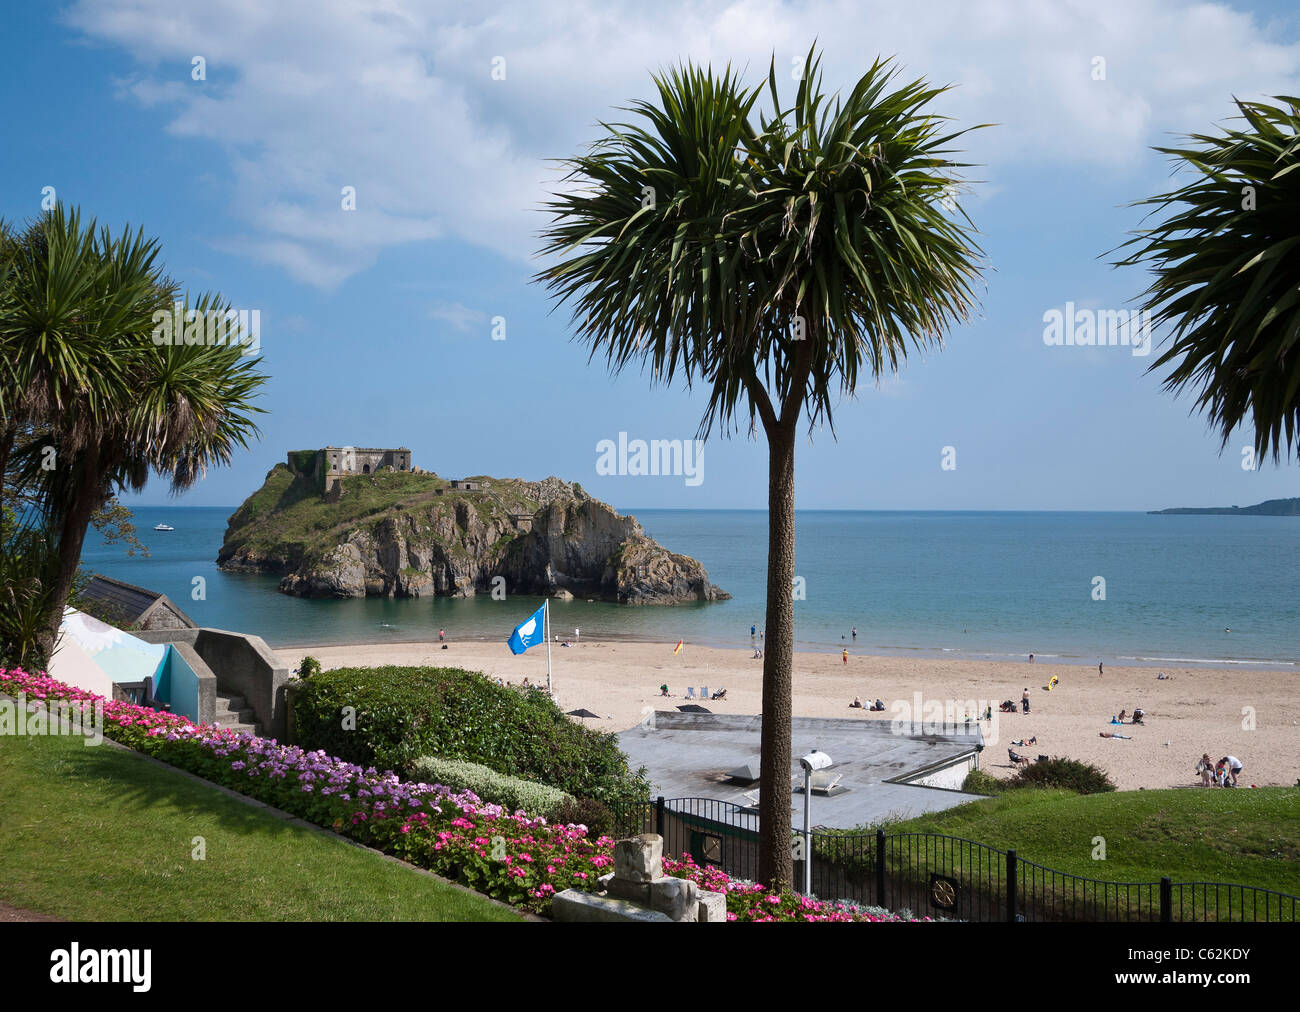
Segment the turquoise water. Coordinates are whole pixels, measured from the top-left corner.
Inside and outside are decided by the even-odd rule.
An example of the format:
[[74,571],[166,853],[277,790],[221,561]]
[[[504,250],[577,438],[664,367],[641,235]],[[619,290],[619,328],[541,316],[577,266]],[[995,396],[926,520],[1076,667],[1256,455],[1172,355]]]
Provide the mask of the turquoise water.
[[[1022,658],[1026,655],[1082,663],[1273,663],[1290,666],[1300,662],[1300,517],[1149,516],[1141,513],[800,511],[797,518],[797,575],[803,578],[804,599],[795,603],[797,649],[838,650],[856,624],[858,652]],[[221,573],[214,562],[230,509],[160,507],[136,509],[137,522],[151,558],[127,558],[120,547],[89,544],[83,560],[87,567],[167,594],[202,625],[256,632],[273,646],[428,639],[445,627],[452,638],[501,639],[541,603],[537,598],[306,600],[277,593],[277,578]],[[751,623],[763,628],[767,514],[761,511],[632,510],[650,535],[672,550],[700,558],[715,583],[734,596],[729,602],[648,608],[581,601],[552,603],[555,633],[597,638],[621,637],[747,647]],[[1093,579],[1104,576],[1106,600],[1093,601]],[[193,599],[194,577],[206,580],[206,600]],[[177,528],[172,534],[151,531],[160,520]]]

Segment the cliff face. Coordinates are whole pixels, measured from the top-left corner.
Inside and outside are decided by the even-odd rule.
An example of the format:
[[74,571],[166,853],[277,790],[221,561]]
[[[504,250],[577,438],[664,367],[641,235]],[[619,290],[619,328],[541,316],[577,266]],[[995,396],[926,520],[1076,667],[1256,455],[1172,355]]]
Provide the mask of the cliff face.
[[540,483],[484,478],[484,491],[455,491],[437,475],[386,471],[344,479],[339,501],[330,503],[278,464],[261,488],[232,515],[217,562],[224,569],[280,574],[282,592],[305,596],[353,597],[372,596],[471,596],[480,593],[571,595],[632,604],[669,604],[726,599],[729,595],[712,585],[703,566],[692,558],[672,553],[648,537],[633,517],[622,516],[575,485],[551,477]]

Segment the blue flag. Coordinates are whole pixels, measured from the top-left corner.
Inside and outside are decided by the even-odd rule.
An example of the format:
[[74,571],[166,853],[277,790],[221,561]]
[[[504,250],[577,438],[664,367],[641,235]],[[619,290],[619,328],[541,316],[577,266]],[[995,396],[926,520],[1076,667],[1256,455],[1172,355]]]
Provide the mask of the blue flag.
[[544,616],[545,604],[538,609],[523,623],[516,627],[508,641],[508,645],[514,655],[520,654],[533,645],[543,642],[545,634],[544,625]]

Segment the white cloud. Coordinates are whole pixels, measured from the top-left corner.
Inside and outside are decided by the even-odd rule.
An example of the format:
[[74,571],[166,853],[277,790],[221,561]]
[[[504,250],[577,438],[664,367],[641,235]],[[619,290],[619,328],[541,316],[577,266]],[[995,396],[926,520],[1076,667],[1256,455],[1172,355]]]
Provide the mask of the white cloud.
[[428,318],[443,321],[462,333],[468,332],[474,325],[484,323],[487,319],[486,314],[466,307],[459,302],[441,304],[429,310]]
[[[875,54],[897,55],[906,75],[959,85],[938,104],[960,124],[999,123],[966,139],[974,176],[990,182],[1016,170],[1126,173],[1150,164],[1149,145],[1167,142],[1169,132],[1203,131],[1231,114],[1230,97],[1296,92],[1300,45],[1273,42],[1259,19],[1221,4],[1084,0],[1062,2],[977,0],[901,5],[880,0],[811,0],[797,5],[764,0],[695,4],[505,3],[490,12],[408,0],[362,5],[342,0],[217,0],[181,7],[171,0],[80,0],[67,17],[81,33],[129,53],[118,92],[141,104],[175,108],[170,133],[219,144],[226,154],[238,230],[221,243],[326,289],[373,265],[385,248],[440,238],[465,241],[523,261],[536,249],[540,206],[557,175],[547,159],[571,154],[597,135],[596,120],[619,118],[613,108],[650,93],[649,72],[685,59],[733,63],[757,84],[774,55],[779,83],[790,88],[792,62],[819,38],[828,87],[845,88]],[[207,60],[207,81],[190,80],[190,60],[199,54]],[[357,211],[340,210],[341,187],[356,186]],[[1092,80],[1093,57],[1106,58],[1106,80]],[[493,57],[505,57],[506,78],[492,80]]]

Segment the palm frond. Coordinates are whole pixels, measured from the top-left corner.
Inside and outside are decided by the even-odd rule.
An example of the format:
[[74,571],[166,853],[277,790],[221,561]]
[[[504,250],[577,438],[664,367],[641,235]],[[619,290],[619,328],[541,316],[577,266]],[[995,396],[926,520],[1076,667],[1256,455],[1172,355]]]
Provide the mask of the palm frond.
[[794,98],[782,102],[772,61],[766,87],[770,110],[756,111],[763,88],[746,88],[732,70],[680,66],[653,78],[659,101],[631,103],[632,122],[603,124],[606,133],[583,155],[565,160],[567,189],[545,205],[552,215],[541,254],[558,259],[536,276],[571,313],[576,337],[617,371],[634,362],[660,382],[704,383],[710,394],[699,432],[734,428],[744,415],[782,416],[783,405],[805,410],[810,425],[831,420],[837,398],[855,393],[861,375],[877,378],[900,367],[910,350],[941,342],[945,332],[972,312],[982,256],[965,213],[945,214],[942,203],[960,181],[948,144],[966,131],[952,131],[925,107],[946,90],[916,81],[888,91],[896,73],[888,60],[876,60],[847,96],[830,101],[821,89],[820,58],[811,50]]
[[1178,189],[1136,202],[1134,206],[1150,205],[1164,219],[1139,231],[1119,248],[1135,247],[1117,266],[1145,264],[1153,270],[1153,280],[1138,299],[1157,327],[1168,325],[1170,338],[1151,370],[1167,370],[1163,385],[1172,392],[1194,391],[1196,410],[1203,412],[1226,446],[1232,432],[1241,424],[1253,427],[1255,451],[1260,458],[1300,452],[1300,171],[1300,102],[1280,95],[1276,104],[1235,101],[1245,127],[1213,135],[1189,135],[1190,146],[1157,149],[1194,173],[1194,178]]

